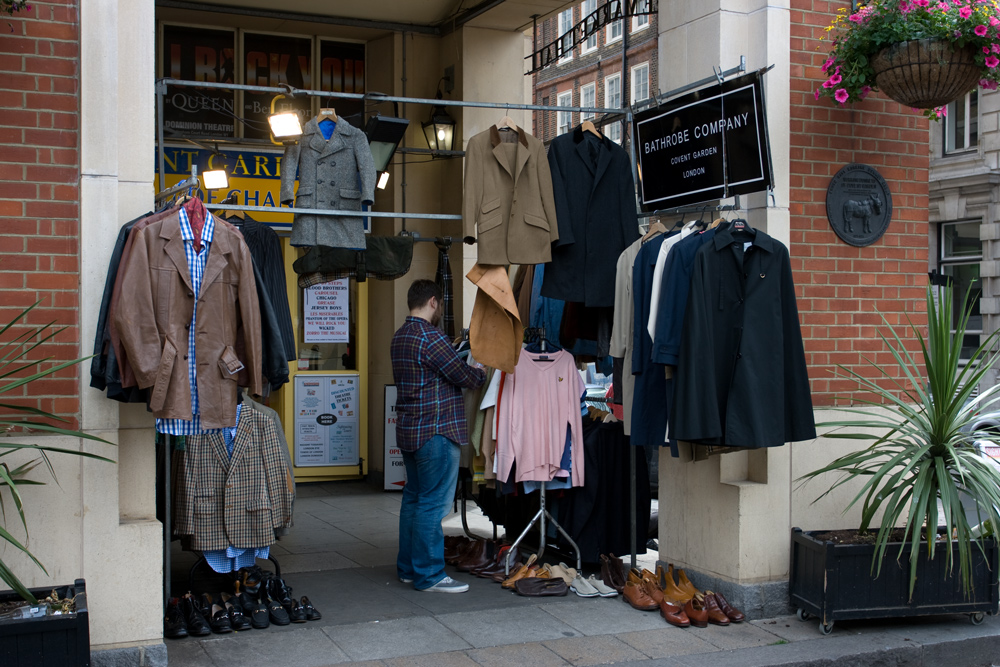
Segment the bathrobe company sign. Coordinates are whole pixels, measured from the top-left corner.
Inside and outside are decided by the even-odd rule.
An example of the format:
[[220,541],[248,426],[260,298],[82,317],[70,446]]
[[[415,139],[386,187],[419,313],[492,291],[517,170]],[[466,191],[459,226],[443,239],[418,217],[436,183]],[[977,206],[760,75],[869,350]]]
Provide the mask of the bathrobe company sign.
[[641,201],[644,210],[659,210],[767,189],[771,184],[771,168],[760,74],[754,73],[701,90],[635,115]]

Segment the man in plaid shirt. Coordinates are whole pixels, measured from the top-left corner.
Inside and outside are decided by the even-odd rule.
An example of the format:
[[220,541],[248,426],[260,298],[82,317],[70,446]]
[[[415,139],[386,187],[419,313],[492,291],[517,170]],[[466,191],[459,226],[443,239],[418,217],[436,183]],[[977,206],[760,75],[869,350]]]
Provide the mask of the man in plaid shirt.
[[485,381],[485,373],[481,367],[470,366],[457,356],[446,336],[436,326],[442,317],[443,297],[441,288],[431,280],[417,280],[410,286],[407,297],[410,314],[391,341],[391,358],[397,391],[396,424],[397,443],[402,452],[406,475],[399,522],[398,578],[404,583],[412,583],[415,589],[436,592],[460,593],[468,590],[468,585],[453,580],[444,573],[442,520],[448,513],[456,488],[460,445],[467,445],[467,432],[461,388],[479,388]]

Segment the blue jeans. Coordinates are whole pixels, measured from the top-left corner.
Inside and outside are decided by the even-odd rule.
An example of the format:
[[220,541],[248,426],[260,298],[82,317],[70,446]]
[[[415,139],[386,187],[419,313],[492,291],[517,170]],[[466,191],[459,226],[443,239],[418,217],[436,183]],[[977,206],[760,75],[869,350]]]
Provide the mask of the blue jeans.
[[438,435],[429,439],[415,452],[402,451],[406,477],[399,520],[399,550],[397,560],[397,573],[399,577],[413,580],[414,589],[423,590],[437,584],[445,577],[442,521],[449,512],[456,489],[460,449],[458,445],[446,437]]

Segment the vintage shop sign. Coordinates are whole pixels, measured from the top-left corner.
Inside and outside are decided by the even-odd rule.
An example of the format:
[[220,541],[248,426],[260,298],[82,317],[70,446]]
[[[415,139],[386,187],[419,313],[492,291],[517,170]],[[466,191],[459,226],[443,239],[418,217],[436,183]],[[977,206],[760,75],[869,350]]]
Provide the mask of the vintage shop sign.
[[754,73],[708,87],[639,113],[633,117],[640,185],[640,202],[645,211],[661,210],[768,189],[773,182],[761,77],[760,73]]
[[585,17],[571,29],[531,55],[532,66],[526,74],[530,75],[556,63],[595,33],[612,23],[634,16],[656,14],[658,10],[658,0],[610,0]]
[[865,164],[852,163],[843,167],[834,175],[828,187],[826,199],[827,216],[831,227],[841,240],[850,245],[860,247],[871,245],[883,236],[889,225],[892,214],[892,198],[887,182],[875,168]]

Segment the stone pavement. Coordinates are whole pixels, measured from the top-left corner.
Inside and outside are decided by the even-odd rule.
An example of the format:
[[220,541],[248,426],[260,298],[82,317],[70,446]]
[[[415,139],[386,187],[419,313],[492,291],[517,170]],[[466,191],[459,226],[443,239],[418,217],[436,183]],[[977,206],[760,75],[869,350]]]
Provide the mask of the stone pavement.
[[[630,664],[675,666],[780,665],[943,665],[957,667],[1000,664],[1000,619],[992,618],[975,627],[966,616],[940,616],[920,619],[838,623],[829,637],[819,634],[817,621],[799,622],[793,615],[723,627],[679,629],[667,625],[657,613],[636,611],[617,598],[523,598],[490,581],[452,572],[455,578],[471,583],[468,594],[447,595],[418,592],[396,580],[394,565],[399,494],[374,492],[364,484],[300,485],[294,530],[274,548],[284,577],[296,596],[307,595],[324,616],[320,621],[196,639],[166,640],[170,664],[191,667],[293,665],[297,667],[321,667],[332,664],[461,666]],[[174,578],[185,582],[192,557],[175,552]],[[487,524],[475,509],[470,511],[470,528],[482,535],[491,534]],[[449,534],[461,533],[461,522],[456,515],[445,522]],[[211,585],[200,575],[194,587]],[[654,551],[642,561],[656,562]]]

